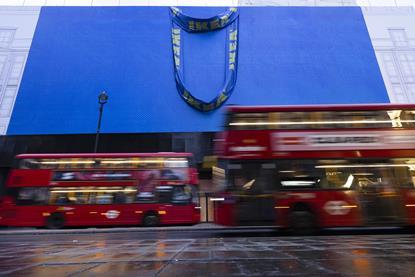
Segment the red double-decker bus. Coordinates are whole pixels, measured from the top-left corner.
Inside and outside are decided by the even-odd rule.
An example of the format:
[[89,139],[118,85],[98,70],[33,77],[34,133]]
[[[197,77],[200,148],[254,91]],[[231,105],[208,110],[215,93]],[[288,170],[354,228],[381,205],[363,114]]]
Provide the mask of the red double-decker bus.
[[313,230],[318,228],[364,226],[403,226],[415,224],[415,105],[380,104],[376,105],[277,106],[260,106],[256,107],[230,106],[227,111],[225,129],[216,139],[216,149],[219,159],[218,167],[213,170],[215,182],[222,192],[215,200],[215,219],[217,223],[225,225],[239,225],[250,224],[273,225],[298,231]]
[[88,226],[133,225],[154,226],[172,224],[194,224],[200,222],[200,210],[197,191],[198,179],[197,171],[192,164],[192,154],[186,153],[146,153],[106,154],[24,154],[16,156],[16,168],[11,170],[6,183],[6,194],[3,198],[0,207],[0,225],[11,226],[27,226],[55,228],[60,228],[68,226]]

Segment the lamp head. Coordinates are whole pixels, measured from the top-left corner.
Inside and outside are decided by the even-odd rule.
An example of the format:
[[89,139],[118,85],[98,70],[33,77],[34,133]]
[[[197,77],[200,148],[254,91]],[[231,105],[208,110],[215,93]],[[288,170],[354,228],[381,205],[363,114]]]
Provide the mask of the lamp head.
[[103,91],[99,94],[98,98],[98,102],[99,104],[103,104],[107,103],[109,97],[108,96],[106,92],[107,91]]

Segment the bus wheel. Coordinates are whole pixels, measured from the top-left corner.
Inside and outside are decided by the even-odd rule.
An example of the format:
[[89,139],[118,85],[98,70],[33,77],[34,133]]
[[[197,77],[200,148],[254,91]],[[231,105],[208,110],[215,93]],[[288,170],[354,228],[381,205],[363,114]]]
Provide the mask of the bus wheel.
[[294,211],[290,213],[289,218],[289,225],[290,231],[292,234],[299,235],[310,235],[315,233],[317,229],[315,217],[314,216],[311,212],[307,211]]
[[49,229],[60,229],[64,227],[65,223],[64,215],[61,213],[53,213],[47,218],[46,227]]
[[152,213],[148,213],[143,217],[142,221],[142,225],[146,227],[153,227],[158,226],[160,221],[158,215],[156,213],[150,212]]

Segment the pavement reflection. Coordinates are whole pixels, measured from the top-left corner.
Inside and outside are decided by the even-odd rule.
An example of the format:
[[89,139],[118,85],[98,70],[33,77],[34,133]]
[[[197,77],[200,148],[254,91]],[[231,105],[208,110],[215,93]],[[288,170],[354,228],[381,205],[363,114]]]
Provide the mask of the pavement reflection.
[[415,276],[415,234],[353,235],[296,237],[255,236],[201,237],[188,233],[186,238],[170,238],[167,234],[158,239],[140,238],[134,233],[124,232],[121,237],[108,234],[95,235],[91,234],[57,234],[44,237],[38,235],[0,236],[0,274],[18,276],[183,276],[227,276],[231,275],[244,276],[306,275],[338,276]]

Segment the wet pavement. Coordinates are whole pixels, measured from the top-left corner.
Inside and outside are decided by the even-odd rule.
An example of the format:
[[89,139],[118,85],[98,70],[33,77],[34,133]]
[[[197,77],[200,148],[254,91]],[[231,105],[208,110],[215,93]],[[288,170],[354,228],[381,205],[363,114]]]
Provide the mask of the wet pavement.
[[273,235],[256,236],[251,233],[249,237],[244,233],[233,233],[222,236],[196,232],[161,233],[153,232],[147,234],[134,232],[107,234],[50,234],[0,235],[0,274],[15,276],[178,276],[295,276],[415,276],[415,234],[343,235],[296,237]]

